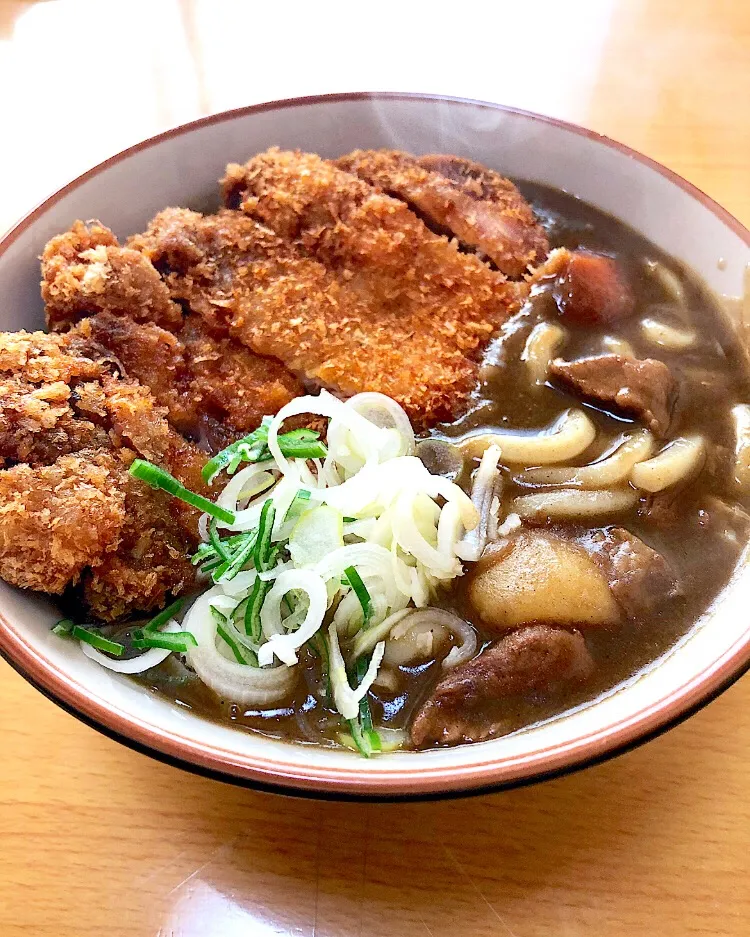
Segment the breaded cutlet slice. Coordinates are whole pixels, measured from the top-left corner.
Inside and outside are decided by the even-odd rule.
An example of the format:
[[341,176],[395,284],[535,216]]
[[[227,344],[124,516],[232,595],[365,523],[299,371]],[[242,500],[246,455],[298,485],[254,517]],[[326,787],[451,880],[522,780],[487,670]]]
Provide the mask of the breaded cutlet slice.
[[147,388],[112,376],[105,367],[69,347],[69,336],[20,332],[0,334],[0,426],[10,427],[0,433],[0,455],[6,468],[0,470],[0,577],[17,586],[57,594],[82,581],[84,598],[94,616],[107,620],[133,609],[149,610],[163,603],[167,594],[187,589],[196,574],[187,557],[195,543],[198,512],[130,477],[127,470],[136,454],[163,466],[195,490],[203,486],[200,471],[206,456],[171,429]]
[[475,162],[451,155],[431,155],[419,157],[396,150],[357,150],[336,160],[336,165],[404,201],[439,232],[455,237],[464,246],[475,250],[492,260],[499,270],[511,277],[518,278],[543,261],[549,248],[545,232],[534,216],[532,209],[512,182],[498,173]]
[[80,319],[104,311],[128,315],[137,321],[154,323],[169,330],[180,329],[182,322],[182,310],[171,298],[157,271],[140,253],[121,247],[112,231],[97,221],[82,222],[78,219],[69,230],[51,239],[42,253],[42,279],[41,288],[49,330],[63,332]]
[[163,273],[173,295],[217,328],[222,327],[257,352],[279,358],[305,382],[326,386],[346,396],[367,390],[383,392],[400,402],[418,427],[427,427],[460,413],[477,382],[478,360],[486,344],[526,295],[526,285],[510,283],[475,257],[460,253],[447,239],[433,234],[404,204],[311,154],[270,151],[250,161],[245,167],[229,166],[223,185],[226,200],[243,208],[206,216],[175,208],[159,213],[143,235],[131,239],[129,245],[144,251]]
[[300,384],[280,362],[254,353],[244,345],[225,336],[214,334],[198,315],[185,315],[145,253],[120,246],[112,232],[101,224],[76,222],[68,232],[49,241],[42,258],[42,292],[47,304],[48,325],[56,331],[70,330],[82,352],[97,361],[108,361],[111,370],[137,380],[151,390],[158,404],[167,407],[170,422],[181,433],[219,447],[256,428],[265,414],[272,414],[303,390]]

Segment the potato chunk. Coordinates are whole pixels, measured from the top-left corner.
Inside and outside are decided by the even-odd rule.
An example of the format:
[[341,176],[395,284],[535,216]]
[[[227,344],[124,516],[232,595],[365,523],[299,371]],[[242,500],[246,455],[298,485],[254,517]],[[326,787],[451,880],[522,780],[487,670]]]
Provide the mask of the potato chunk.
[[523,532],[503,550],[480,567],[470,586],[469,595],[471,602],[489,629],[505,630],[533,622],[555,623],[560,625],[599,626],[618,622],[620,611],[604,575],[583,548],[547,534]]

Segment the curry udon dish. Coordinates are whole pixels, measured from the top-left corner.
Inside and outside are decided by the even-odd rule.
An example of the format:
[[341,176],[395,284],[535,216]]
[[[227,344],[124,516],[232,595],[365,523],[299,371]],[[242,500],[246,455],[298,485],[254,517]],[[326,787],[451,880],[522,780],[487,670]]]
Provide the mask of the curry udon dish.
[[310,153],[271,150],[227,168],[215,214],[168,207],[123,245],[101,221],[80,221],[48,243],[42,256],[42,292],[49,331],[1,335],[2,403],[0,493],[0,574],[9,584],[56,595],[65,615],[53,630],[93,660],[205,716],[290,741],[346,746],[364,754],[452,745],[500,737],[594,700],[644,671],[688,633],[728,579],[749,534],[750,411],[745,360],[715,301],[696,278],[625,225],[568,195],[533,183],[517,186],[490,169],[454,156],[414,156],[394,151],[358,151],[330,162]]

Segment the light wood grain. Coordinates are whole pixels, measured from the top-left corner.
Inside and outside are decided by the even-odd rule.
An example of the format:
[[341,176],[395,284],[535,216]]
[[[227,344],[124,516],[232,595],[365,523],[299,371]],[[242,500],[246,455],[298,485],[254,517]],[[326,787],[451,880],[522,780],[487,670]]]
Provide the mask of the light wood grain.
[[[406,935],[552,937],[747,935],[750,920],[750,678],[741,682],[708,708],[666,736],[612,762],[541,786],[466,801],[417,805],[338,805],[257,794],[184,774],[134,753],[85,727],[52,705],[4,664],[0,665],[0,933],[5,937],[84,937],[154,935],[189,937],[288,934],[321,937],[402,937]],[[0,229],[64,180],[125,145],[174,123],[226,107],[293,94],[370,87],[431,90],[500,100],[576,120],[641,149],[686,176],[744,220],[750,221],[748,93],[750,89],[750,6],[738,0],[637,0],[520,4],[478,4],[446,24],[432,5],[380,3],[377,16],[352,4],[264,6],[223,0],[29,3],[0,1],[0,113],[4,144],[0,151]]]

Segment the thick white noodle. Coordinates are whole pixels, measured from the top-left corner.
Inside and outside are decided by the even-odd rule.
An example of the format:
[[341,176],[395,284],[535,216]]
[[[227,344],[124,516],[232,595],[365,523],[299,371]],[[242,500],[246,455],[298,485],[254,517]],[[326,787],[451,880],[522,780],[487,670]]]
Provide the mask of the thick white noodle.
[[496,445],[500,447],[504,464],[543,465],[558,463],[577,457],[593,442],[596,432],[594,424],[583,411],[571,409],[565,412],[549,427],[534,434],[496,432],[467,437],[458,444],[464,455],[470,457],[480,457],[488,446]]
[[621,355],[621,357],[632,358],[636,357],[635,352],[631,344],[626,340],[616,336],[605,336],[602,340],[602,344],[606,353]]
[[669,351],[680,352],[692,347],[697,343],[697,333],[694,329],[687,327],[679,327],[673,326],[655,317],[650,316],[643,319],[641,326],[641,332],[644,338],[652,344]]
[[561,486],[594,490],[607,488],[625,482],[635,464],[651,457],[654,447],[654,440],[649,430],[639,430],[628,436],[618,444],[616,450],[611,454],[585,466],[579,467],[557,467],[529,469],[515,477],[518,484],[536,487],[552,487]]
[[546,381],[550,362],[562,347],[567,335],[566,331],[558,324],[543,321],[534,326],[528,337],[521,355],[521,360],[525,362],[531,382],[535,386],[543,385]]
[[513,509],[522,519],[547,517],[551,519],[586,518],[606,514],[618,513],[633,507],[638,501],[639,493],[630,487],[619,490],[587,491],[576,489],[561,489],[517,497],[513,503]]
[[637,487],[653,493],[660,491],[694,475],[704,463],[706,447],[703,437],[696,435],[680,437],[671,442],[653,458],[635,465],[631,473],[631,481]]

